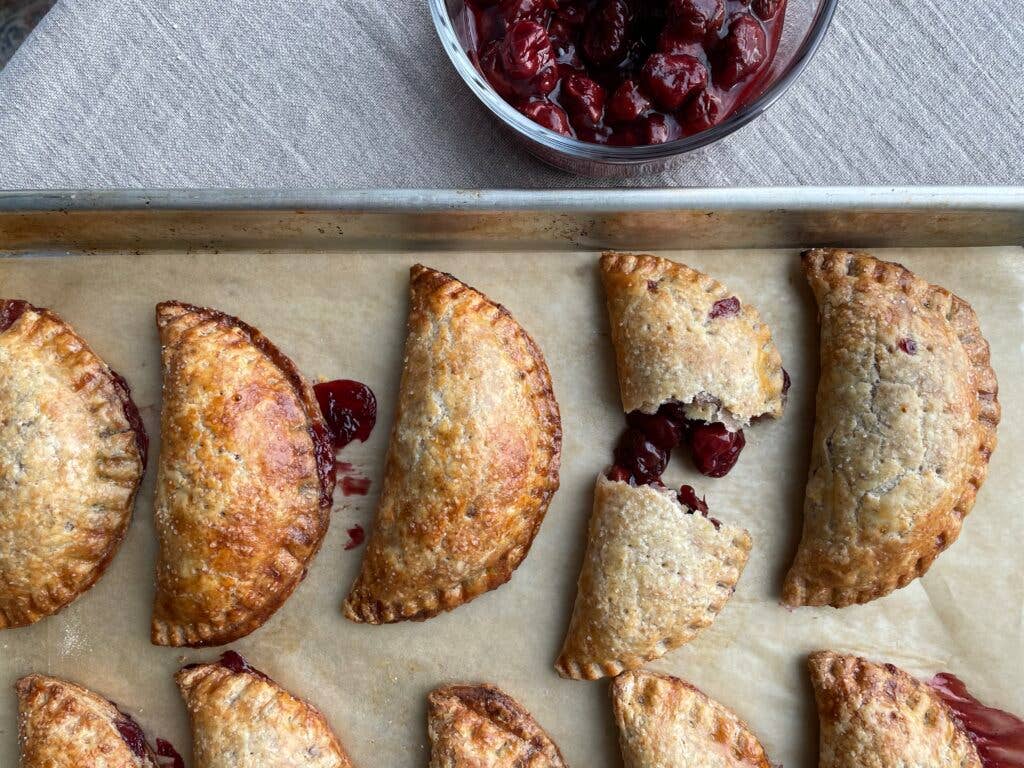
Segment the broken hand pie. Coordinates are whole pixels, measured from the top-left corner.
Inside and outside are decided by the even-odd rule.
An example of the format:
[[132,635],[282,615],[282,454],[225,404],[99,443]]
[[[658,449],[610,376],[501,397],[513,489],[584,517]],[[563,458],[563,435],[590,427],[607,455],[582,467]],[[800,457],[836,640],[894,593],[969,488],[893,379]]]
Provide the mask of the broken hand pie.
[[127,530],[146,461],[147,437],[124,380],[101,360],[75,331],[53,312],[13,300],[0,300],[0,629],[29,625],[64,608],[96,583],[113,558]]
[[448,685],[433,691],[428,695],[428,733],[431,744],[430,768],[565,768],[565,763],[557,747],[529,713],[519,703],[493,685]]
[[548,370],[539,348],[506,309],[449,275],[417,265],[411,269],[411,296],[404,366],[378,510],[359,575],[343,607],[348,619],[376,624],[411,619],[425,619],[458,606],[506,582],[527,553],[557,486],[561,443],[561,425]]
[[989,364],[989,350],[971,306],[945,289],[933,286],[899,265],[877,260],[864,253],[815,249],[803,254],[804,269],[818,303],[821,323],[821,375],[817,396],[817,412],[805,502],[803,540],[784,585],[784,601],[790,605],[830,605],[838,607],[871,601],[905,585],[925,573],[936,557],[955,541],[986,474],[1000,416],[995,375]]
[[641,671],[626,672],[616,678],[611,687],[614,716],[620,732],[620,744],[625,768],[772,768],[760,742],[735,714],[688,683],[672,676]]
[[[675,442],[684,437],[689,443],[697,470],[708,476],[721,477],[733,467],[745,443],[742,429],[760,416],[781,417],[789,382],[769,329],[754,308],[713,278],[679,263],[649,255],[606,253],[601,258],[601,275],[606,295],[623,409],[628,415],[632,428],[616,453],[616,465],[623,465],[641,483],[653,480],[647,467],[630,460],[629,444],[645,437],[664,454],[662,466]],[[676,434],[666,446],[646,426]],[[651,424],[654,417],[670,424]]]
[[16,688],[19,701],[19,739],[21,747],[21,768],[159,768],[157,759],[138,724],[108,700],[84,688],[66,681],[40,675],[30,675],[17,681]]
[[217,663],[189,665],[175,676],[190,717],[193,736],[193,768],[350,768],[351,763],[341,744],[320,712],[310,704],[290,694],[261,672],[253,668],[237,653],[228,650]]
[[224,644],[254,631],[278,609],[301,581],[327,530],[334,482],[333,446],[312,390],[291,361],[257,330],[224,313],[177,302],[165,302],[156,307],[164,373],[161,445],[155,507],[160,546],[152,635],[154,644],[198,646]]
[[648,485],[636,486],[601,475],[597,480],[588,541],[571,622],[556,669],[564,678],[595,679],[638,667],[691,640],[702,629],[710,625],[732,595],[752,548],[748,532],[685,508],[673,491]]
[[824,651],[810,655],[809,666],[820,718],[820,768],[982,768],[983,764],[971,735],[935,689],[890,664],[875,664],[858,657]]

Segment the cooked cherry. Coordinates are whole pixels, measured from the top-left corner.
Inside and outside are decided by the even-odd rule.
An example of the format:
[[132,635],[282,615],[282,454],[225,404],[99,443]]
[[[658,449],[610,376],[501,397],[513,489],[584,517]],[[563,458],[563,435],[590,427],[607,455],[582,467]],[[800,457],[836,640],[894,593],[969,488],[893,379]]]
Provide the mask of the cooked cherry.
[[658,52],[677,55],[689,55],[699,59],[706,56],[704,45],[699,41],[693,41],[675,31],[671,28],[666,28],[658,38],[657,47]]
[[628,482],[631,476],[630,470],[618,465],[612,465],[606,473],[606,477],[611,481]]
[[572,73],[562,80],[561,99],[576,126],[585,125],[593,126],[599,124],[604,114],[605,91],[598,83],[585,75],[578,73]]
[[752,7],[756,14],[763,20],[769,20],[775,17],[784,4],[784,0],[753,0]]
[[672,22],[672,27],[692,40],[698,40],[718,31],[721,27],[725,16],[725,6],[723,0],[668,0],[668,15]]
[[733,296],[715,302],[709,314],[709,319],[715,319],[737,315],[741,310],[741,305],[740,301],[737,297]]
[[918,350],[918,346],[915,340],[910,338],[901,338],[899,342],[899,348],[908,355],[916,355]]
[[336,380],[315,385],[314,390],[318,403],[333,437],[335,448],[339,450],[355,439],[365,442],[369,437],[376,422],[377,406],[374,394],[365,384],[350,380]]
[[696,512],[705,516],[710,512],[705,498],[698,498],[694,488],[689,485],[682,485],[679,490],[678,495],[678,499],[681,504],[686,507],[692,512]]
[[1024,764],[1024,720],[1010,713],[984,705],[971,694],[961,680],[949,673],[940,673],[927,683],[952,711],[957,720],[967,731],[976,747],[984,768],[1021,768]]
[[685,431],[689,425],[689,421],[684,404],[674,401],[670,401],[662,404],[659,408],[658,414],[665,416],[673,421],[680,429]]
[[628,123],[636,120],[648,112],[652,106],[651,102],[641,91],[636,81],[632,80],[624,80],[615,91],[608,104],[607,115],[610,120],[620,123]]
[[745,438],[742,430],[730,431],[723,423],[694,423],[689,431],[689,441],[695,466],[705,476],[719,478],[724,476],[734,467],[745,444]]
[[639,484],[647,484],[658,480],[666,467],[669,455],[668,451],[661,449],[649,440],[639,429],[629,428],[623,434],[615,451],[615,464],[627,469]]
[[639,411],[633,411],[627,415],[627,422],[629,426],[640,430],[653,444],[662,449],[669,451],[679,444],[683,433],[681,427],[667,416],[660,414],[646,414]]
[[502,63],[505,71],[510,78],[518,80],[527,80],[536,76],[543,69],[551,66],[554,60],[554,52],[548,35],[544,27],[533,21],[518,21],[508,28],[502,47]]
[[710,89],[705,88],[689,101],[684,109],[683,118],[684,124],[688,132],[697,133],[713,126],[720,122],[722,111],[720,99],[712,93]]
[[649,145],[655,145],[675,140],[682,135],[679,124],[674,118],[660,114],[651,114],[639,121],[644,139],[643,143]]
[[185,768],[183,759],[171,743],[161,738],[156,738],[156,752],[158,756],[171,759],[171,763],[165,763],[163,768]]
[[566,136],[572,136],[572,131],[568,116],[562,108],[546,99],[534,99],[521,106],[520,111],[535,122],[543,126]]
[[555,6],[554,0],[502,0],[499,4],[502,15],[509,25],[521,20],[540,22],[544,21],[549,10]]
[[605,66],[615,65],[621,61],[626,53],[629,22],[629,8],[624,0],[604,0],[588,17],[582,40],[582,51],[589,61],[595,64]]
[[661,107],[668,110],[675,110],[681,106],[689,95],[707,83],[707,70],[703,64],[693,56],[685,55],[655,53],[648,57],[641,74],[644,87]]
[[767,57],[767,43],[763,26],[750,14],[741,14],[733,19],[722,45],[723,55],[721,66],[716,70],[716,82],[726,88],[730,88],[751,75],[763,64]]

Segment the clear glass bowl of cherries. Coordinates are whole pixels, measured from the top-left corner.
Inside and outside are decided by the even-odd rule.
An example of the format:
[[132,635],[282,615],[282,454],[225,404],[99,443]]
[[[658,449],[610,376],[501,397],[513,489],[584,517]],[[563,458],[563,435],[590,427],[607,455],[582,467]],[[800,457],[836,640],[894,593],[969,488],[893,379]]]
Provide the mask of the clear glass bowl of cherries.
[[680,155],[719,140],[761,114],[801,72],[828,28],[837,0],[430,0],[437,30],[454,65],[479,99],[539,157],[563,169],[594,175],[624,175],[664,168]]

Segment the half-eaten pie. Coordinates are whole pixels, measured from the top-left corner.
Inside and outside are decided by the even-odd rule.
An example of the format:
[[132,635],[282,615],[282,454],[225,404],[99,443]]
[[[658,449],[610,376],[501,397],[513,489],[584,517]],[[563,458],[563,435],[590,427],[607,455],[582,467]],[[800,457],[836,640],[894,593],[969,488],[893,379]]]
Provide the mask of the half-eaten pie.
[[160,547],[156,578],[157,586],[151,633],[155,645],[204,646],[228,643],[257,629],[279,608],[301,581],[327,530],[334,482],[333,444],[311,387],[288,358],[257,330],[220,311],[167,301],[157,306],[157,321],[162,345],[163,393],[161,444],[155,510]]
[[1012,768],[1024,765],[1024,721],[1012,714],[991,708],[974,699],[959,680],[949,674],[940,674],[926,684],[891,664],[876,664],[859,657],[827,651],[812,654],[808,662],[820,719],[820,768]]
[[838,607],[875,600],[924,574],[938,555],[954,542],[985,478],[1000,416],[995,375],[989,363],[989,348],[972,307],[949,291],[926,282],[900,265],[880,261],[864,253],[838,250],[810,250],[803,255],[803,267],[819,305],[821,370],[801,544],[784,586],[784,601],[790,605],[830,605]]
[[763,747],[744,722],[728,709],[685,681],[668,675],[637,671],[625,672],[614,680],[611,690],[614,714],[620,733],[620,744],[625,768],[772,768]]
[[431,744],[430,768],[565,768],[565,763],[556,745],[525,708],[492,684],[444,686],[433,691],[428,695],[428,733]]
[[16,684],[19,706],[19,739],[21,750],[21,768],[159,768],[157,757],[138,724],[108,700],[80,686],[60,679],[34,674],[21,679]]
[[380,502],[360,573],[344,605],[345,615],[352,620],[376,624],[411,619],[425,619],[456,607],[506,582],[527,553],[558,485],[561,438],[560,416],[546,363],[537,345],[505,308],[450,275],[418,265],[412,268],[407,340],[396,415],[390,441]]
[[0,300],[0,629],[29,625],[64,608],[98,581],[118,550],[128,527],[146,459],[147,437],[125,382],[55,313],[18,300]]
[[229,650],[215,663],[190,665],[180,670],[175,677],[189,713],[193,737],[193,768],[350,768],[351,761],[323,716],[315,707],[285,691],[266,675],[250,666],[239,654]]
[[571,622],[556,669],[564,678],[595,679],[638,667],[687,642],[712,623],[732,595],[748,558],[752,539],[747,531],[707,516],[707,505],[686,485],[678,493],[661,487],[611,480],[603,474],[597,480],[588,541]]

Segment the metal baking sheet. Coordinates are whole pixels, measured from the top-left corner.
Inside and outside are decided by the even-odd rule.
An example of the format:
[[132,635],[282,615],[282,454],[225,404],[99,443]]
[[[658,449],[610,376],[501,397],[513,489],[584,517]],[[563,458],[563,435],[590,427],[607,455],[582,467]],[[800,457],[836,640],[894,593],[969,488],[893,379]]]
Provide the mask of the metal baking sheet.
[[[161,299],[177,298],[218,307],[260,327],[312,378],[357,378],[371,384],[380,401],[380,423],[368,443],[350,445],[341,455],[372,481],[368,496],[336,495],[331,531],[304,584],[264,627],[233,646],[287,687],[321,707],[359,765],[409,768],[426,765],[425,693],[451,681],[493,681],[524,703],[559,744],[571,766],[620,766],[606,683],[562,681],[553,669],[574,598],[595,474],[604,466],[623,423],[595,258],[603,246],[655,251],[710,272],[757,306],[769,322],[794,382],[784,420],[754,426],[738,468],[723,480],[701,478],[677,455],[665,475],[673,485],[688,481],[707,494],[715,515],[750,528],[755,547],[736,594],[711,629],[651,667],[686,677],[747,719],[775,761],[796,768],[816,766],[816,719],[804,665],[807,652],[829,646],[896,663],[918,674],[952,669],[990,704],[1024,713],[1024,562],[1021,558],[1024,440],[1018,435],[1024,412],[1024,197],[1020,190],[895,190],[891,189],[504,193],[456,192],[298,193],[148,192],[0,194],[0,293],[58,310],[131,384],[155,446],[129,534],[105,578],[66,611],[30,627],[0,634],[0,766],[17,765],[14,679],[31,671],[66,676],[107,695],[140,720],[149,735],[170,738],[187,757],[190,746],[185,712],[170,675],[183,663],[213,658],[220,651],[155,648],[147,641],[156,542],[151,517],[159,415],[159,358],[152,306]],[[964,296],[978,310],[1000,382],[1003,422],[989,477],[960,539],[919,581],[873,604],[853,608],[785,610],[779,603],[781,581],[799,537],[817,372],[815,307],[798,267],[798,248],[814,245],[868,246]],[[453,273],[506,305],[541,345],[551,369],[564,427],[562,484],[529,556],[507,585],[429,622],[370,627],[345,621],[339,607],[360,563],[362,548],[345,552],[346,527],[371,524],[401,365],[409,266],[418,261]]]

